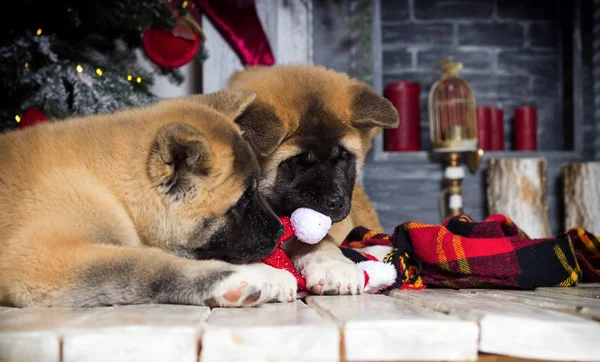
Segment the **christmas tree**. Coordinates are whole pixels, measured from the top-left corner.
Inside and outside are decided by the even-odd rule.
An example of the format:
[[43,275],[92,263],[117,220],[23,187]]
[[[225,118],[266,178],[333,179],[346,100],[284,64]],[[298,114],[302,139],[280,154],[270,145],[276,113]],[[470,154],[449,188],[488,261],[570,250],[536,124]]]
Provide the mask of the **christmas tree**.
[[[156,101],[156,97],[149,91],[155,74],[167,75],[172,82],[179,83],[183,80],[177,68],[167,69],[155,64],[152,70],[144,69],[137,60],[136,50],[142,49],[142,33],[152,27],[163,29],[167,32],[177,25],[174,9],[161,0],[122,0],[118,1],[102,0],[20,0],[11,5],[11,11],[3,11],[2,25],[5,29],[0,42],[0,75],[2,92],[0,114],[0,132],[18,127],[24,113],[32,109],[54,119],[58,119],[73,115],[83,115],[108,112],[127,107],[142,105]],[[178,18],[185,14],[185,10],[179,7]],[[10,17],[19,16],[18,22]],[[147,54],[141,50],[137,54]]]

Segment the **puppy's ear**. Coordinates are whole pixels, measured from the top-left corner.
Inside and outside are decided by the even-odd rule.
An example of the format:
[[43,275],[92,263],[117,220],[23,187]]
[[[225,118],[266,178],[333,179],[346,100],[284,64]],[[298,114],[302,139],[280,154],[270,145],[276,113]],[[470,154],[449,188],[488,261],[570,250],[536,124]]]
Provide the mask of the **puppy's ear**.
[[218,111],[230,119],[234,119],[244,112],[249,105],[256,99],[256,93],[252,91],[243,89],[227,89],[211,93],[195,96],[195,99],[199,102],[212,108]]
[[246,111],[241,115],[235,121],[243,131],[243,136],[250,144],[257,154],[263,157],[270,155],[282,142],[286,134],[282,120],[277,116],[273,110],[269,107],[257,102],[250,105]]
[[376,93],[371,87],[365,84],[356,84],[351,86],[352,101],[351,106],[352,115],[351,119],[351,123],[354,127],[361,128],[371,128],[375,127],[390,128],[396,128],[399,124],[399,115],[393,105],[385,98]]
[[188,191],[192,183],[192,178],[207,175],[211,168],[214,156],[205,136],[192,126],[180,123],[165,125],[158,133],[152,146],[149,161],[149,174],[152,180],[157,186],[165,188],[166,193],[169,194]]

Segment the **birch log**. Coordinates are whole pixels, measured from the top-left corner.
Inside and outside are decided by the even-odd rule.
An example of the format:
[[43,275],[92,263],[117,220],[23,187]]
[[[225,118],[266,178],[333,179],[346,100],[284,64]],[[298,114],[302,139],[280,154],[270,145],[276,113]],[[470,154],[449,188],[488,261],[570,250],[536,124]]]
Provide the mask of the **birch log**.
[[581,227],[594,234],[600,235],[600,162],[587,162],[583,163],[575,163],[566,165],[563,169],[564,191],[563,195],[565,208],[565,228],[568,229],[577,226]]
[[487,196],[488,210],[490,214],[503,214],[507,216],[532,238],[552,237],[548,215],[546,178],[547,172],[547,166],[544,159],[534,158],[498,158],[500,159],[489,159],[487,173]]

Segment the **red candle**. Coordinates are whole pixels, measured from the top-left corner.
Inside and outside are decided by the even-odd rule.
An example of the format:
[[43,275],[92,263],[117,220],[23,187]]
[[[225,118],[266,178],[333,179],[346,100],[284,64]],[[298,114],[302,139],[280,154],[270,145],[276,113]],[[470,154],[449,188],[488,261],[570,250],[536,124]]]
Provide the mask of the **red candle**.
[[394,129],[384,129],[385,141],[385,151],[417,151],[421,148],[420,125],[420,106],[419,102],[420,90],[420,83],[416,82],[398,81],[400,82],[391,83],[386,86],[385,93],[385,97],[391,102],[398,112],[400,123],[398,127]]
[[491,137],[490,139],[491,131],[491,107],[477,107],[477,131],[478,141],[479,147],[483,150],[491,150]]
[[537,109],[530,106],[523,106],[515,109],[515,122],[514,126],[515,144],[515,149],[519,151],[537,151]]
[[500,108],[491,108],[490,129],[490,150],[495,151],[504,151],[504,137],[503,114],[503,110]]

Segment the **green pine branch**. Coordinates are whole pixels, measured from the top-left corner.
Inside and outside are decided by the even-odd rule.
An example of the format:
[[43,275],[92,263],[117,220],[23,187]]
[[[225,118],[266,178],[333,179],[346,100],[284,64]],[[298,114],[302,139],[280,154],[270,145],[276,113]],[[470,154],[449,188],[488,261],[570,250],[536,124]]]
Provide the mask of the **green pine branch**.
[[[29,107],[36,107],[52,118],[58,119],[70,116],[109,112],[123,108],[151,103],[158,99],[149,91],[155,75],[165,75],[172,83],[179,84],[184,80],[179,70],[162,69],[156,66],[149,70],[143,68],[137,63],[136,52],[143,54],[141,39],[143,31],[153,25],[170,28],[174,25],[170,12],[161,0],[77,0],[63,1],[22,0],[14,4],[15,8],[0,15],[1,32],[0,45],[0,76],[3,81],[0,85],[0,132],[17,127],[15,116],[20,115]],[[15,25],[11,18],[16,14],[26,14]],[[203,49],[197,56],[202,60],[206,55]]]

